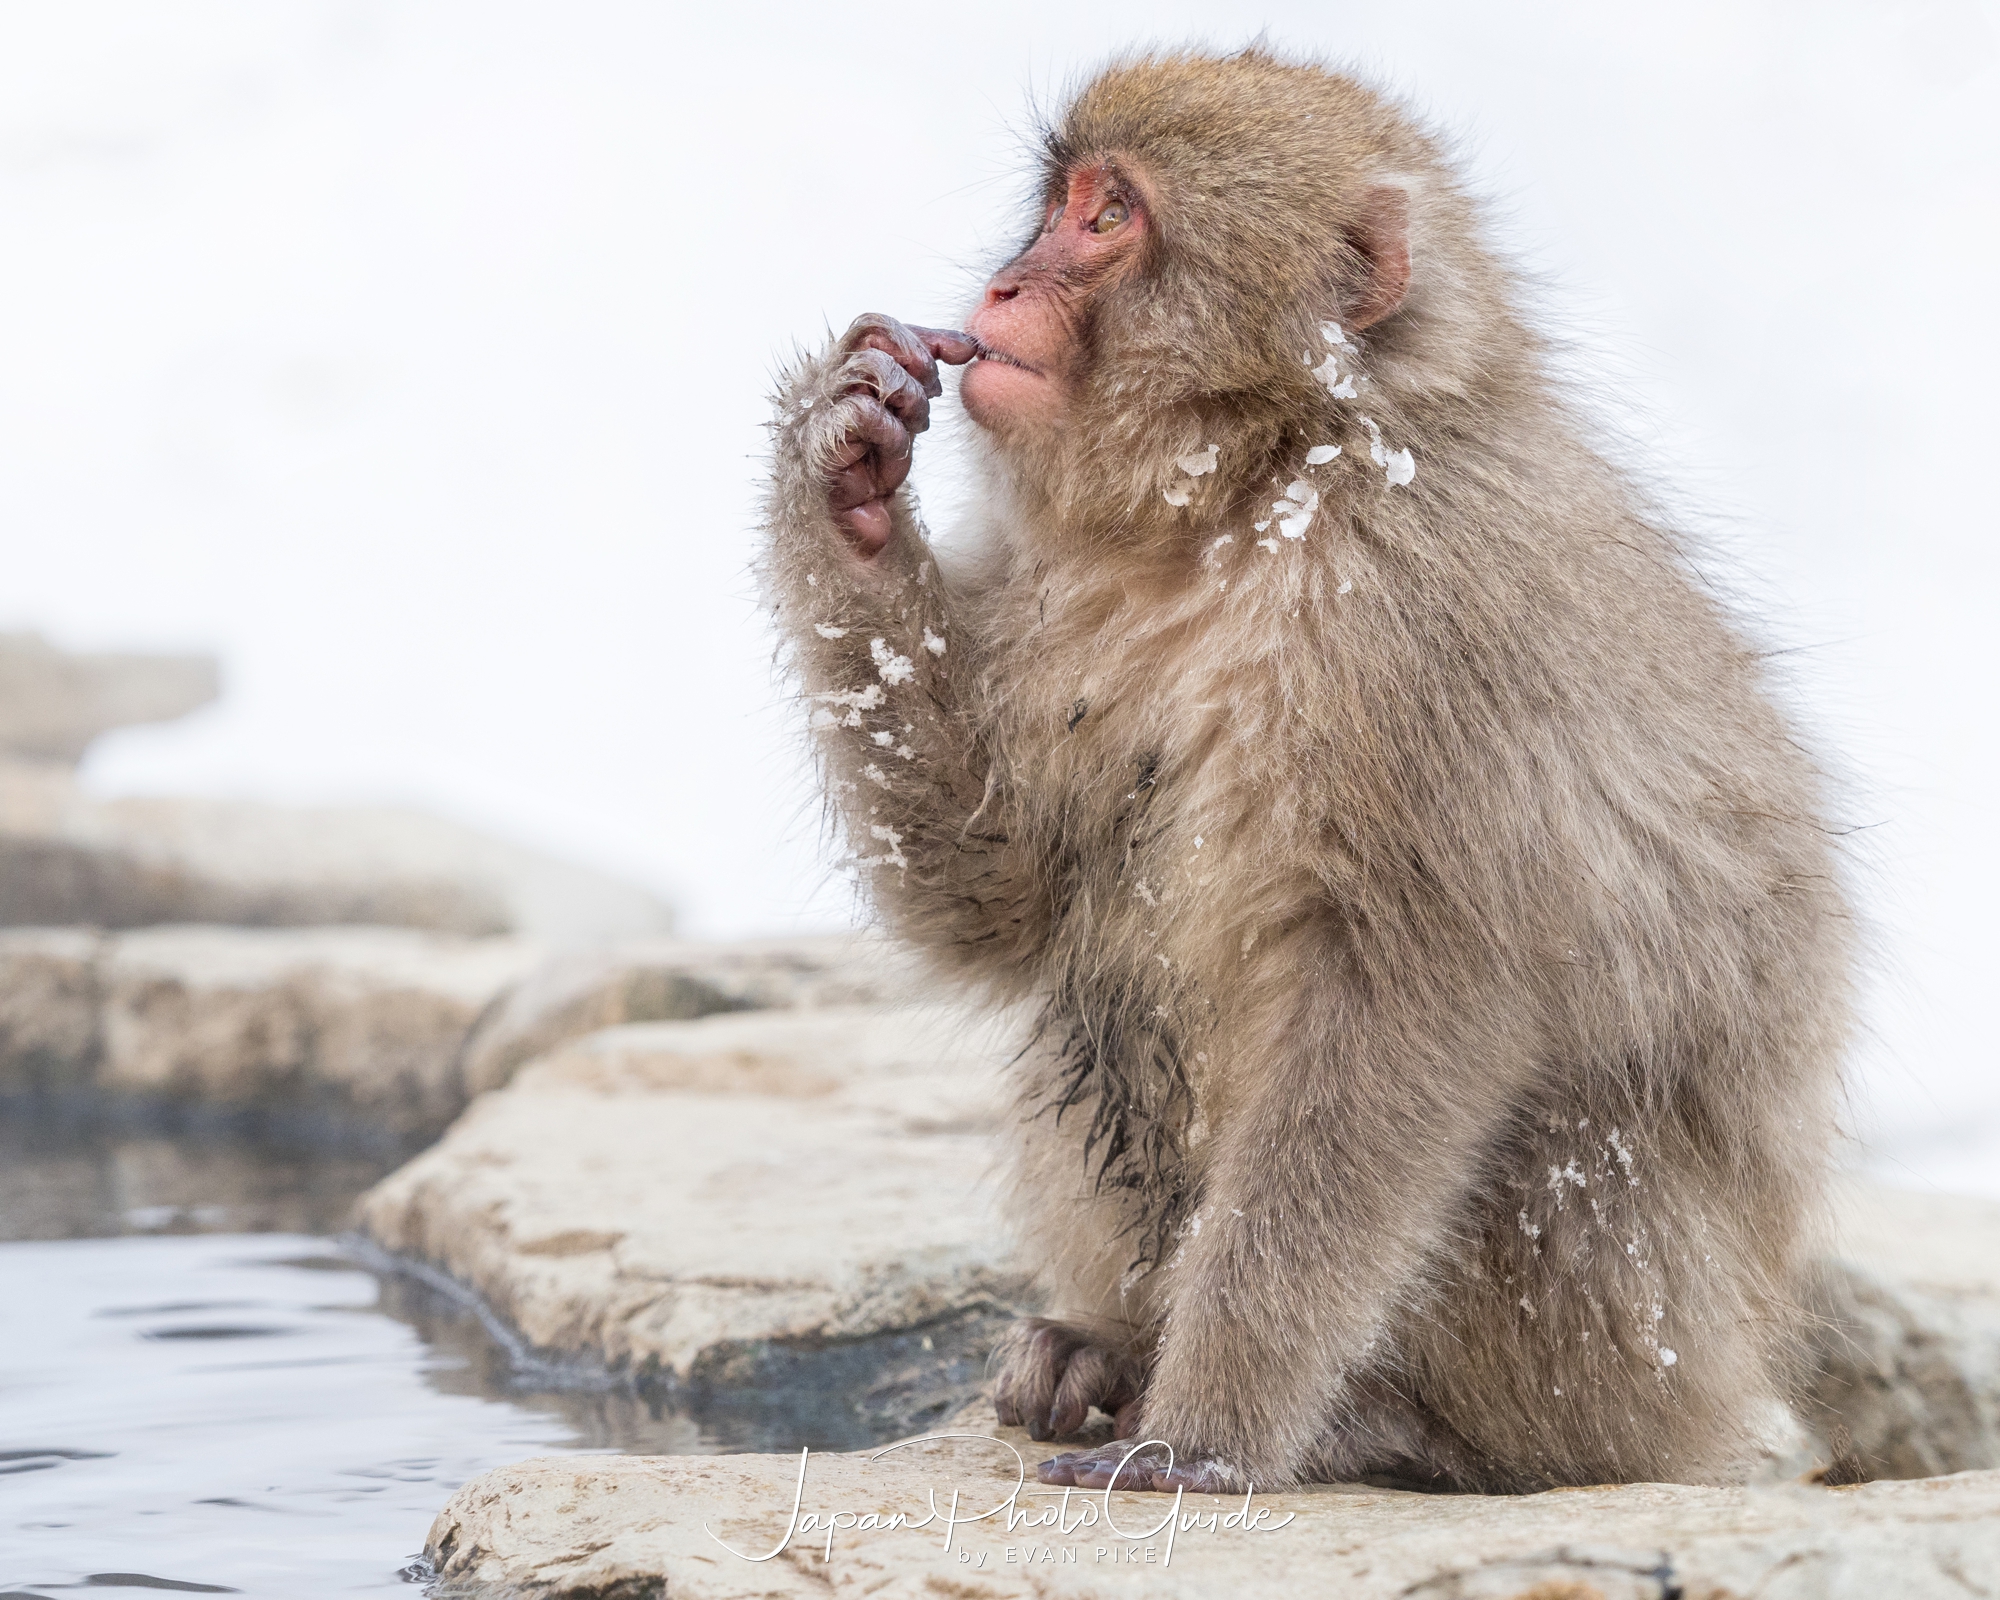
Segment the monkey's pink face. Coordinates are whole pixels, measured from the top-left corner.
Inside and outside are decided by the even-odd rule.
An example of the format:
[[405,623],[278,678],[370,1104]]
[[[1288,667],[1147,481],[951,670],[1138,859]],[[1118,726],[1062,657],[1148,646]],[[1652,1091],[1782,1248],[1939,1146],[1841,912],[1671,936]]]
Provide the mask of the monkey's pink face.
[[1038,431],[1059,419],[1070,385],[1078,375],[1078,333],[1089,298],[1138,265],[1148,228],[1147,212],[1136,184],[1108,160],[1070,170],[1065,195],[1050,204],[1041,234],[1031,246],[992,279],[965,330],[979,344],[979,356],[966,370],[959,393],[969,415],[983,427],[1002,434]]

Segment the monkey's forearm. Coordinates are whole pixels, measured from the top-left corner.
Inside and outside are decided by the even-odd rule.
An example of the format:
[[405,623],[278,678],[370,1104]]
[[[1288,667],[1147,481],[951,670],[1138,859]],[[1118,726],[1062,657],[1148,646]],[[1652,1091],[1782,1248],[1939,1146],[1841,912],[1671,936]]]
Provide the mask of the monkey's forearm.
[[827,791],[844,821],[853,855],[873,876],[874,899],[892,924],[935,949],[973,953],[982,964],[1018,956],[1030,939],[1032,893],[992,805],[991,763],[969,715],[958,679],[970,670],[968,643],[954,625],[951,602],[906,493],[899,488],[887,502],[889,535],[879,552],[864,558],[840,528],[826,494],[827,466],[845,433],[835,355],[799,368],[780,394],[762,576],[803,695]]

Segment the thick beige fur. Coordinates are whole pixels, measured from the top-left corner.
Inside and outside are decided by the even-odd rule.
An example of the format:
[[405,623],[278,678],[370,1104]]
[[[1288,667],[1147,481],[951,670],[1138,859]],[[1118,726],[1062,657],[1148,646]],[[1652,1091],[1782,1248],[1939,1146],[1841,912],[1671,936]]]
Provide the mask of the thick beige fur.
[[[1761,685],[1759,662],[1626,479],[1582,442],[1448,163],[1405,113],[1346,76],[1256,53],[1138,58],[1089,83],[1050,134],[1050,165],[1114,154],[1151,176],[1157,233],[1144,271],[1103,294],[1077,328],[1090,356],[1069,424],[1043,445],[984,441],[983,558],[948,585],[905,493],[889,548],[870,566],[850,555],[825,508],[824,463],[841,430],[839,357],[802,361],[779,393],[764,576],[812,716],[820,762],[886,926],[998,1000],[1038,1000],[1043,1021],[1021,1058],[1016,1194],[1060,1313],[1128,1330],[1150,1351],[1144,1431],[1259,1486],[1381,1472],[1488,1491],[1622,1480],[1719,1481],[1742,1469],[1757,1412],[1782,1393],[1797,1329],[1796,1276],[1820,1192],[1848,1010],[1851,929],[1822,822],[1818,779]],[[1363,334],[1331,331],[1371,268],[1354,242],[1366,193],[1406,191],[1413,279],[1401,309]]]

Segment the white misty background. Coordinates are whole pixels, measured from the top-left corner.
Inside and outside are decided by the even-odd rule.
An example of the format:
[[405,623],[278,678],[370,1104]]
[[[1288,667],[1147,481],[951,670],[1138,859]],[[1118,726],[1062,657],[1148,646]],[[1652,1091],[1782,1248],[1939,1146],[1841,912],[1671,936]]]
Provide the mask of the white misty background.
[[[214,648],[227,666],[225,701],[185,723],[106,738],[84,773],[94,790],[413,803],[641,880],[675,900],[691,933],[722,936],[839,925],[853,900],[830,863],[747,573],[768,378],[788,350],[867,309],[953,324],[1013,239],[1030,105],[1137,41],[1270,42],[1354,63],[1455,135],[1505,244],[1532,271],[1600,416],[1687,503],[1786,672],[1805,727],[1851,780],[1839,803],[1879,952],[1854,1116],[1879,1166],[1906,1181],[2000,1192],[2000,1095],[1990,1014],[2000,880],[1994,743],[1996,519],[1989,469],[2000,412],[2000,15],[1978,3],[1206,5],[1023,0],[1006,7],[451,3],[16,3],[0,8],[0,625],[41,627],[67,647]],[[947,499],[948,428],[918,447],[930,506]]]

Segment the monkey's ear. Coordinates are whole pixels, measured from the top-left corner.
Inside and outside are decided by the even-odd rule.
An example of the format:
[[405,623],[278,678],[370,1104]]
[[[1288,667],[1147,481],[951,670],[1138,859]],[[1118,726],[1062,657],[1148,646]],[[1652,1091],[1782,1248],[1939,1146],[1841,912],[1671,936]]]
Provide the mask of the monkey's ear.
[[1411,280],[1408,192],[1399,185],[1381,184],[1370,187],[1363,196],[1360,214],[1350,228],[1350,240],[1367,267],[1367,274],[1344,307],[1343,321],[1352,329],[1364,329],[1394,313],[1403,302]]

